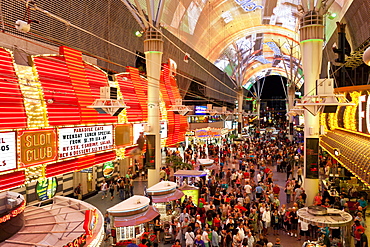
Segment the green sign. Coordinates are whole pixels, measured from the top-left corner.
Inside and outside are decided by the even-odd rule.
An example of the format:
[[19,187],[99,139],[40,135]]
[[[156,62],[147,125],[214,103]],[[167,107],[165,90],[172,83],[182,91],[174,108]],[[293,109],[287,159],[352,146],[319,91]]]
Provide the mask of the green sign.
[[109,161],[110,162],[105,162],[103,166],[103,174],[105,178],[109,178],[113,175],[114,171],[114,166],[113,162]]
[[58,187],[57,181],[58,180],[54,177],[50,178],[46,178],[42,180],[37,181],[36,188],[36,194],[39,200],[43,201],[51,198],[54,197],[57,191],[57,185]]

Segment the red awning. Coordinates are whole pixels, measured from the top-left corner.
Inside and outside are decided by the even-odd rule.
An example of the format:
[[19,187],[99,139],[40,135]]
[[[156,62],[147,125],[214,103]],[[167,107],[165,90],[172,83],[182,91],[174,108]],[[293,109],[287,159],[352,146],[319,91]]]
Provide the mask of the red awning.
[[159,213],[155,207],[151,206],[149,206],[148,210],[142,213],[125,217],[114,217],[114,226],[117,227],[137,226],[137,225],[151,221],[159,215]]
[[152,196],[152,202],[155,203],[168,202],[172,201],[177,200],[184,196],[184,194],[183,192],[179,190],[175,190],[175,192],[169,194],[156,196]]

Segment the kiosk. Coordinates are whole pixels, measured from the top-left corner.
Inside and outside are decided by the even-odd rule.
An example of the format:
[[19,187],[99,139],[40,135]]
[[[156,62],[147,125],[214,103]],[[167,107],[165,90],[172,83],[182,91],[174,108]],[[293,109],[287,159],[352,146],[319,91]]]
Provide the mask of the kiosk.
[[176,212],[175,207],[176,202],[174,202],[184,196],[183,192],[177,189],[177,184],[174,182],[166,181],[162,181],[158,183],[147,189],[147,194],[151,199],[155,207],[159,212],[161,216],[161,221],[170,221],[172,216],[176,216]]
[[116,234],[117,242],[123,242],[130,243],[134,239],[139,239],[146,232],[149,227],[144,224],[151,221],[159,215],[158,210],[154,207],[150,205],[150,198],[143,196],[135,195],[112,207],[107,210],[109,215],[113,217],[113,225],[116,229]]
[[[321,228],[326,227],[339,227],[341,231],[339,242],[343,244],[341,246],[351,246],[350,244],[351,238],[350,234],[351,230],[352,217],[349,213],[342,211],[338,209],[331,208],[327,208],[320,206],[308,206],[310,207],[305,207],[298,210],[297,214],[300,220],[310,224]],[[305,243],[304,247],[305,246],[316,246],[316,243],[312,242],[310,243]]]

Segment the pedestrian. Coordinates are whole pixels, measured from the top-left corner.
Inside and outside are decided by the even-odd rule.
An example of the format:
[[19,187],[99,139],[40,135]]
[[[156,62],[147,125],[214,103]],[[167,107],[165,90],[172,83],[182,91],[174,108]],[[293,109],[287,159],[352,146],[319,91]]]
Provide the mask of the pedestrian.
[[82,200],[82,193],[81,189],[82,191],[81,184],[80,182],[78,185],[74,190],[75,195],[77,199]]
[[111,200],[112,201],[114,197],[115,187],[116,189],[116,184],[112,181],[111,180],[109,186],[109,190],[111,197],[110,201]]
[[107,195],[108,185],[107,183],[104,179],[103,181],[101,187],[102,195],[102,199],[103,199],[109,195]]
[[111,230],[111,220],[108,213],[106,213],[104,218],[104,222],[105,234],[104,241],[108,240],[109,236],[110,238]]
[[363,247],[368,247],[368,239],[363,229],[358,229],[358,233],[359,233],[361,237],[360,238],[360,245],[358,246]]

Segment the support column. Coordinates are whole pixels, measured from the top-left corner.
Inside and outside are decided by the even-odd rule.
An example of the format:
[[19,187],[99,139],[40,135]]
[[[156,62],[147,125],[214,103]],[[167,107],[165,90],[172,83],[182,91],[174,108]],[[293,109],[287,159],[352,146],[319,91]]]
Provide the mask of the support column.
[[[304,94],[307,96],[312,95],[316,95],[316,82],[319,78],[319,74],[321,70],[324,29],[323,22],[323,16],[314,11],[307,11],[301,19],[300,37],[304,79]],[[304,161],[305,173],[304,186],[307,196],[307,205],[312,205],[314,197],[319,190],[319,170],[318,164],[319,162],[318,158],[319,140],[319,115],[314,116],[305,108],[304,115]]]
[[160,137],[160,111],[159,107],[160,83],[160,78],[162,58],[163,50],[163,44],[162,35],[157,31],[153,29],[149,28],[145,31],[146,38],[144,44],[144,50],[146,61],[147,76],[148,86],[148,124],[150,127],[150,135],[155,135],[155,169],[148,169],[148,188],[159,182],[159,174],[162,164],[161,142]]

